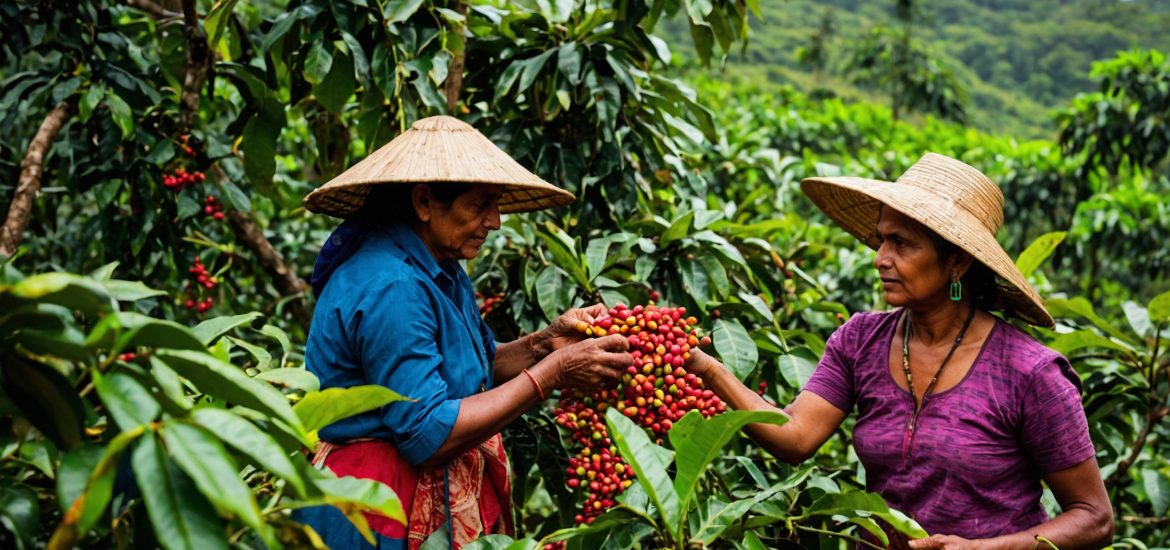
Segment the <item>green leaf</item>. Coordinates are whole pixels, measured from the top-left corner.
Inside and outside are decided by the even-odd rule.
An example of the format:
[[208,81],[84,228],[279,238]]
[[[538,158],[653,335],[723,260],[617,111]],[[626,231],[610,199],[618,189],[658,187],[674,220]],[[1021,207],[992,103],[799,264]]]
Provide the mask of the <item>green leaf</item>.
[[192,329],[192,333],[201,341],[204,346],[211,346],[219,337],[235,328],[242,326],[249,325],[262,316],[261,312],[251,312],[245,314],[217,317],[205,320]]
[[6,527],[16,536],[15,541],[17,548],[26,548],[31,549],[36,547],[35,540],[40,530],[41,515],[36,492],[31,488],[22,484],[0,486],[0,517],[3,521],[1,526]]
[[524,67],[524,60],[514,60],[507,66],[501,74],[495,85],[495,101],[498,102],[506,95],[513,84],[520,75]]
[[261,372],[256,375],[254,379],[263,380],[271,384],[281,391],[286,390],[299,391],[305,394],[309,394],[320,390],[320,384],[317,377],[303,368],[285,367]]
[[224,192],[225,203],[231,208],[242,211],[247,212],[251,211],[251,201],[247,194],[245,194],[241,188],[234,183],[229,181],[222,184],[222,188]]
[[774,319],[774,315],[765,301],[757,295],[741,291],[737,295],[744,303],[750,306],[752,310],[759,314],[765,320],[771,323]]
[[561,270],[553,265],[541,270],[536,279],[534,288],[538,305],[550,321],[554,319],[567,308],[570,298],[571,287],[565,283]]
[[664,523],[663,527],[676,534],[681,527],[680,520],[681,516],[679,497],[667,472],[673,453],[667,449],[654,444],[643,429],[612,407],[606,411],[606,419],[609,433],[624,460],[634,469],[637,481],[645,490],[651,501],[660,512]]
[[581,82],[581,64],[582,56],[578,42],[567,42],[558,49],[558,69],[565,77],[571,86],[578,86]]
[[925,538],[930,535],[914,520],[895,510],[890,509],[879,495],[863,491],[852,490],[847,492],[826,494],[806,508],[802,513],[803,517],[818,516],[831,517],[837,515],[841,515],[847,518],[876,516],[886,521],[900,532],[914,538]]
[[109,109],[111,116],[120,129],[122,133],[123,138],[127,138],[133,135],[135,127],[135,123],[132,110],[128,104],[115,92],[109,91],[105,97],[105,103]]
[[1132,337],[1128,336],[1096,314],[1091,303],[1086,299],[1080,296],[1067,299],[1051,299],[1044,301],[1053,318],[1071,318],[1080,317],[1085,319],[1104,332],[1114,337],[1131,344],[1135,343]]
[[813,352],[804,346],[789,349],[789,353],[776,357],[780,373],[791,388],[798,389],[804,387],[815,370],[819,360]]
[[730,292],[731,288],[727,272],[719,259],[712,255],[701,254],[697,256],[699,263],[707,274],[711,285],[719,299],[725,299]]
[[536,233],[546,245],[553,257],[555,264],[570,275],[581,287],[588,291],[592,290],[591,282],[586,270],[586,266],[582,265],[581,259],[576,250],[576,245],[563,230],[548,222],[545,227],[546,231]]
[[659,245],[660,248],[665,248],[675,241],[687,236],[694,218],[694,212],[688,212],[673,221],[668,229],[660,236]]
[[318,85],[324,82],[333,66],[334,58],[331,50],[333,46],[331,42],[321,41],[317,41],[312,43],[306,55],[304,62],[304,76],[307,81],[314,85]]
[[189,328],[172,321],[158,319],[132,312],[118,312],[113,316],[117,322],[116,327],[124,331],[119,335],[113,351],[117,352],[124,349],[133,349],[139,347],[178,349],[201,351],[206,348],[191,332]]
[[[285,123],[285,114],[284,105],[272,97],[265,97],[261,102],[258,113],[248,121],[240,137],[239,151],[243,154],[245,175],[262,189],[270,184],[275,170],[275,160],[277,155],[276,144]],[[231,192],[229,187],[229,197],[233,207],[240,210],[249,210]]]
[[283,421],[292,428],[301,430],[301,435],[305,436],[301,422],[281,393],[265,383],[251,379],[235,366],[223,362],[206,353],[190,351],[158,350],[154,355],[179,374],[192,382],[199,391],[224,400],[230,403],[237,404],[266,413]]
[[105,288],[111,297],[120,302],[132,302],[156,296],[166,296],[167,292],[150,288],[140,281],[108,280],[101,283]]
[[5,353],[0,359],[0,363],[4,376],[4,392],[32,424],[61,448],[72,451],[81,441],[85,416],[84,409],[77,392],[66,378],[50,366],[29,361],[22,357]]
[[111,279],[114,272],[119,265],[119,262],[115,261],[103,265],[95,269],[86,275],[89,278],[99,282],[109,281]]
[[305,495],[305,483],[289,458],[289,453],[283,448],[268,434],[251,422],[227,410],[209,407],[202,407],[194,411],[191,416],[194,421],[240,452],[251,458],[259,468],[272,473],[286,481],[295,490],[297,495],[301,497]]
[[1059,231],[1044,234],[1034,240],[1019,256],[1016,261],[1016,266],[1025,277],[1029,276],[1051,255],[1066,236],[1066,232]]
[[339,51],[335,56],[330,70],[322,81],[313,86],[313,93],[319,103],[331,112],[341,114],[347,102],[354,92],[358,83],[354,76],[354,62],[351,56]]
[[255,367],[262,371],[272,370],[272,358],[270,353],[264,348],[238,338],[228,336],[224,337],[233,344],[247,351],[255,360]]
[[52,272],[29,277],[13,285],[9,292],[18,298],[56,304],[88,314],[93,315],[105,310],[116,310],[116,305],[109,294],[101,284],[90,279],[69,273]]
[[1131,328],[1139,337],[1144,338],[1152,335],[1154,328],[1152,321],[1149,316],[1147,308],[1143,308],[1133,301],[1127,300],[1121,304],[1123,312]]
[[265,324],[260,330],[261,333],[274,339],[280,344],[282,351],[282,357],[279,366],[283,367],[287,366],[288,361],[288,357],[292,350],[292,344],[286,332],[278,327],[270,324]]
[[383,6],[382,11],[385,22],[389,24],[405,22],[417,11],[422,4],[422,0],[387,0]]
[[712,545],[724,531],[733,524],[741,519],[756,502],[752,499],[738,500],[730,504],[716,497],[711,497],[706,502],[701,504],[702,519],[697,528],[692,530],[691,540],[700,542],[703,546]]
[[367,511],[374,511],[405,524],[406,516],[398,498],[390,487],[376,481],[351,477],[338,478],[315,469],[309,469],[313,476],[310,481],[324,495],[320,503],[335,506],[348,516],[355,513]]
[[89,474],[84,490],[72,501],[57,529],[75,532],[76,536],[69,538],[77,539],[91,528],[102,515],[111,498],[115,474],[123,452],[128,445],[144,434],[145,429],[141,427],[136,429],[119,434],[107,444],[101,459]]
[[178,421],[170,421],[163,425],[161,432],[168,454],[191,479],[199,490],[211,503],[220,515],[236,517],[267,540],[272,538],[270,529],[262,520],[259,509],[251,491],[240,477],[239,468],[218,439],[204,429]]
[[764,545],[757,535],[752,531],[744,531],[744,538],[742,542],[746,550],[768,550],[768,547]]
[[779,411],[755,410],[729,411],[706,419],[697,411],[690,411],[672,427],[668,434],[675,451],[675,459],[677,471],[674,483],[674,489],[680,501],[680,509],[684,510],[688,508],[699,480],[710,463],[719,455],[723,448],[739,431],[743,426],[752,423],[765,423],[782,425],[788,421],[788,417]]
[[734,320],[721,319],[716,321],[711,335],[714,347],[725,364],[739,380],[744,380],[755,369],[758,358],[758,350],[754,342],[741,324]]
[[132,454],[131,465],[158,542],[168,550],[228,549],[227,539],[221,522],[209,502],[195,487],[191,479],[182,472],[169,460],[155,437],[151,435],[140,440]]
[[516,91],[517,94],[525,92],[533,83],[539,75],[547,61],[557,50],[548,50],[540,54],[524,61],[518,87]]
[[1142,482],[1148,499],[1152,506],[1153,516],[1158,517],[1165,517],[1170,504],[1170,478],[1165,474],[1157,470],[1149,469],[1143,469],[1141,472]]
[[84,493],[90,475],[96,468],[105,452],[105,448],[94,444],[84,443],[62,456],[57,474],[57,502],[62,513],[66,512],[76,499]]
[[1159,324],[1170,321],[1170,290],[1155,297],[1148,303],[1147,308],[1151,321]]
[[723,237],[709,230],[702,230],[690,236],[697,240],[706,242],[714,245],[715,251],[744,270],[749,270],[747,262],[740,251]]
[[109,414],[120,429],[126,431],[154,421],[161,411],[160,405],[151,395],[149,390],[132,377],[122,372],[113,372],[105,376],[95,368],[92,372],[95,387]]
[[224,30],[230,23],[231,19],[231,14],[238,0],[218,0],[212,7],[208,13],[204,21],[204,27],[207,32],[209,45],[211,51],[216,51]]
[[338,420],[378,408],[397,401],[405,401],[410,399],[387,388],[377,385],[364,385],[345,388],[332,388],[308,394],[292,408],[308,432],[316,431]]

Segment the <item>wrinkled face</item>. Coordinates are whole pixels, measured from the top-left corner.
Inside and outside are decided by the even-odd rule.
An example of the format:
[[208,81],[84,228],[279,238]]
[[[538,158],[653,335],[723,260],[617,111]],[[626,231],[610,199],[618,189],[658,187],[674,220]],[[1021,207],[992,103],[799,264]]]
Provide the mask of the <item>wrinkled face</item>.
[[897,211],[887,207],[882,209],[876,231],[881,243],[875,257],[874,264],[878,271],[886,301],[891,306],[908,306],[948,299],[951,270],[956,268],[953,256],[940,265],[937,249],[931,239],[928,230],[921,224]]
[[500,217],[498,202],[502,194],[502,187],[494,185],[477,185],[460,195],[449,205],[443,204],[432,196],[424,186],[417,187],[412,199],[420,220],[419,235],[438,261],[468,259],[475,257],[484,243],[489,232],[500,227]]

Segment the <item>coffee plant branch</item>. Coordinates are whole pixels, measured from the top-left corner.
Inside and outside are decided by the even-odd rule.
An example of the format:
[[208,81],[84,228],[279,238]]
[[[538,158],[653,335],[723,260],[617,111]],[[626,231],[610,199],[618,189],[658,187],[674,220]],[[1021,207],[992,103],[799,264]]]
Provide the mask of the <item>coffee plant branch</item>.
[[[460,44],[458,51],[454,52],[454,56],[451,63],[445,88],[448,114],[457,115],[455,111],[461,91],[465,61],[466,48],[465,44]],[[464,17],[464,21],[456,29],[461,36],[465,27],[468,10],[467,4],[463,2],[456,2],[452,9]]]
[[[264,269],[272,278],[279,293],[283,296],[297,298],[290,302],[291,314],[307,330],[311,317],[304,298],[307,285],[287,264],[279,253],[268,240],[250,212],[233,209],[225,214],[235,237],[251,251]],[[201,89],[213,64],[211,59],[214,54],[208,46],[206,33],[200,24],[194,0],[183,0],[184,22],[188,44],[187,49],[187,65],[182,94],[180,120],[183,134],[187,132],[194,116],[198,113]],[[212,165],[208,170],[219,184],[229,181],[227,174],[217,165]]]
[[127,0],[127,5],[145,12],[149,15],[156,19],[165,19],[178,17],[183,14],[171,11],[149,0]]
[[34,200],[40,191],[44,165],[44,158],[60,130],[75,109],[77,96],[73,96],[57,104],[47,115],[34,136],[22,161],[18,184],[9,208],[5,223],[0,229],[0,256],[5,257],[13,255],[21,240],[29,219]]

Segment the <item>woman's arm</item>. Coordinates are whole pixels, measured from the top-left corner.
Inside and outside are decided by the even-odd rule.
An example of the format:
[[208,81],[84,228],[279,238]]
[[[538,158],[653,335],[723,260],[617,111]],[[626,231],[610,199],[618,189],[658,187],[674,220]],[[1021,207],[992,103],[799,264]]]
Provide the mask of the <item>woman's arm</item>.
[[1112,538],[1114,529],[1112,508],[1095,459],[1091,458],[1072,467],[1045,476],[1044,480],[1061,506],[1062,512],[1051,520],[1026,531],[986,540],[969,540],[954,536],[938,535],[910,542],[910,548],[918,550],[1027,550],[1052,548],[1036,538],[1038,534],[1061,550],[1096,550],[1108,546]]
[[593,388],[603,381],[616,381],[633,359],[626,351],[629,345],[625,336],[612,335],[602,338],[592,339],[564,347],[550,354],[528,370],[533,379],[525,375],[518,376],[490,390],[463,399],[453,427],[439,449],[419,465],[426,466],[441,464],[476,446],[517,418],[544,397],[548,397],[553,389],[574,387]]
[[[789,417],[789,421],[783,425],[763,424],[750,424],[744,428],[749,436],[769,452],[781,460],[790,464],[797,464],[812,456],[843,422],[846,413],[815,393],[801,392],[792,404],[783,410]],[[692,358],[688,368],[703,379],[706,386],[732,408],[736,410],[779,410],[741,382],[727,369],[715,359],[698,349],[692,351]]]
[[511,342],[498,344],[494,363],[493,378],[496,384],[501,384],[513,379],[524,369],[530,367],[546,357],[554,351],[582,340],[584,336],[576,329],[578,322],[584,322],[591,325],[596,317],[605,313],[606,309],[604,304],[596,304],[586,308],[574,308],[561,315],[543,330],[529,334]]

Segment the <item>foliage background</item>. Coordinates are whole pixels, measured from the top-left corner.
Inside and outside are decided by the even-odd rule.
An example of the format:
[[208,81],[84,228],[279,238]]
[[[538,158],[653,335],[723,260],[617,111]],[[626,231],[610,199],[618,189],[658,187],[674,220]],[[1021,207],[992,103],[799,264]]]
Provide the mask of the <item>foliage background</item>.
[[[69,534],[84,546],[156,544],[168,547],[313,543],[286,515],[294,506],[330,501],[351,511],[392,506],[376,488],[350,503],[328,496],[346,493],[307,473],[297,451],[313,437],[285,410],[319,392],[300,364],[311,299],[304,284],[320,244],[337,221],[303,211],[300,197],[424,115],[451,113],[470,121],[526,166],[578,195],[578,202],[559,211],[511,217],[468,269],[483,295],[504,299],[486,315],[501,341],[539,328],[564,308],[595,301],[643,303],[653,290],[708,320],[721,358],[749,385],[764,381],[777,403],[789,402],[814,368],[826,338],[852,312],[882,307],[866,250],[827,222],[796,189],[803,176],[838,173],[892,179],[928,150],[960,157],[998,181],[1007,198],[1003,243],[1041,290],[1060,326],[1034,335],[1069,356],[1085,381],[1086,409],[1118,519],[1117,548],[1166,547],[1170,484],[1166,442],[1170,383],[1167,179],[1170,68],[1155,48],[1165,46],[1160,2],[1018,1],[875,2],[638,2],[220,1],[18,2],[0,4],[0,200],[11,221],[28,197],[27,220],[0,279],[0,334],[3,338],[2,543],[36,547]],[[847,545],[885,506],[868,502],[847,427],[801,469],[781,465],[741,438],[705,442],[722,449],[697,482],[692,519],[670,517],[633,495],[597,530],[560,532],[578,547],[683,544],[689,539],[721,547]],[[560,476],[567,458],[546,410],[535,410],[507,432],[517,477],[515,498],[528,544],[571,524],[573,499]],[[259,459],[235,448],[230,434],[195,427],[208,410],[227,412],[266,432],[281,417],[287,428]],[[912,59],[921,72],[888,73],[889,63],[868,65],[881,90],[856,87],[856,50],[874,59]],[[217,468],[201,472],[174,437],[208,444]],[[162,472],[173,488],[145,497],[122,484]],[[172,191],[163,180],[178,169],[206,174],[206,181]],[[173,374],[174,348],[198,354],[201,369]],[[163,534],[167,511],[187,515],[188,536]],[[887,28],[887,49],[864,49],[873,22]],[[207,288],[188,271],[198,257],[218,281]],[[830,6],[836,31],[810,41]],[[22,163],[29,150],[43,154],[43,176]],[[225,207],[223,221],[203,211],[209,194]],[[34,139],[46,120],[60,121],[55,136]],[[214,300],[210,312],[186,307],[191,298]],[[207,505],[173,506],[177,495]],[[691,452],[668,443],[680,461]]]

